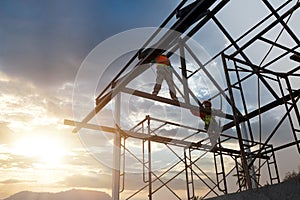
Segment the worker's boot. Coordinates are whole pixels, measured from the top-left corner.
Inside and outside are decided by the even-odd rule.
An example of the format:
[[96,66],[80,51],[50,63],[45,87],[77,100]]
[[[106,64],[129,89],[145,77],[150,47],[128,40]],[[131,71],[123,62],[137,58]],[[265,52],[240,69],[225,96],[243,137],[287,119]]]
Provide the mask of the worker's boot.
[[177,98],[175,93],[170,90],[169,91],[171,97],[174,101],[178,101],[178,98]]
[[155,95],[157,95],[161,88],[161,85],[159,84],[155,84],[155,86],[154,86],[152,94]]

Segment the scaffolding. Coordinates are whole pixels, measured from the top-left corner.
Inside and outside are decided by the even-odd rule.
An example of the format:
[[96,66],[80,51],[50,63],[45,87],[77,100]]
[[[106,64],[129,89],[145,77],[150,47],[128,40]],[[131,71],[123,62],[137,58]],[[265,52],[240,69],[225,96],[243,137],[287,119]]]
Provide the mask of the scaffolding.
[[[120,195],[126,190],[126,170],[128,157],[134,160],[142,170],[141,177],[142,182],[135,191],[130,190],[123,199],[133,199],[142,194],[147,194],[148,199],[155,199],[155,195],[161,191],[169,193],[173,199],[194,199],[200,193],[203,198],[216,196],[264,186],[266,179],[271,184],[279,183],[280,179],[277,158],[277,153],[283,149],[292,148],[300,155],[300,118],[299,107],[300,90],[294,83],[299,81],[299,60],[300,56],[299,49],[300,41],[288,23],[292,15],[296,12],[300,5],[298,1],[286,1],[278,6],[274,6],[271,0],[264,0],[260,2],[270,13],[253,26],[238,38],[232,37],[218,18],[218,15],[226,5],[232,3],[228,0],[200,0],[191,2],[183,0],[167,18],[145,44],[124,66],[96,98],[96,107],[81,121],[65,120],[65,124],[75,126],[74,131],[85,129],[97,130],[115,135],[114,159],[115,159],[113,199],[120,199]],[[213,147],[206,145],[207,137],[206,130],[186,123],[182,124],[177,122],[161,119],[148,115],[133,127],[125,129],[117,122],[115,127],[91,124],[90,122],[104,107],[114,99],[119,99],[123,95],[130,95],[177,109],[194,110],[213,115],[223,121],[219,124],[222,128],[217,144]],[[174,74],[177,81],[176,90],[181,94],[179,102],[166,97],[154,95],[148,92],[131,88],[129,83],[149,68],[147,64],[158,55],[163,53],[171,58],[176,56],[176,51],[180,57],[180,74],[175,69]],[[188,41],[208,23],[213,23],[229,42],[227,46],[216,53],[203,63],[199,57],[188,45]],[[204,74],[217,91],[210,97],[210,101],[216,101],[230,108],[219,112],[212,112],[203,107],[202,102],[190,87],[189,81],[200,72]],[[214,62],[222,63],[222,70],[226,83],[224,88],[207,68]],[[158,157],[154,155],[155,148],[162,148],[170,154],[173,160],[161,168],[157,163]],[[283,125],[290,127],[284,132],[292,138],[287,143],[279,144],[274,142],[281,132]],[[270,131],[265,128],[266,114],[279,112]],[[263,44],[267,48],[266,54],[259,60],[252,56],[251,52]],[[142,153],[141,157],[136,155],[129,145],[131,140],[139,141]],[[187,53],[198,66],[195,70],[188,69],[186,57]],[[249,90],[253,90],[257,99],[256,103],[249,105]],[[175,188],[176,183],[185,184],[185,194],[178,192]],[[289,45],[282,43],[280,39],[282,35],[291,40]],[[170,31],[163,34],[159,34],[163,27],[169,27]],[[121,101],[117,100],[118,106],[115,111],[119,113],[122,106]],[[271,32],[278,33],[276,38],[268,37]],[[176,130],[176,133],[169,133],[164,130]],[[136,60],[136,65],[128,72],[129,67],[133,65]],[[158,41],[153,45],[149,45],[154,39]],[[262,93],[267,94],[267,98],[262,99]],[[159,158],[162,163],[164,158]]]

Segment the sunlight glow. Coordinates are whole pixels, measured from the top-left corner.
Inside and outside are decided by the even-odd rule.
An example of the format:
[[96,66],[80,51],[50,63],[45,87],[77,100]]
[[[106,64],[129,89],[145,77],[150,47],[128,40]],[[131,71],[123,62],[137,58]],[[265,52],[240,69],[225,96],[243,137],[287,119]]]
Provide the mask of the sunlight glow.
[[14,154],[29,157],[34,159],[35,158],[36,159],[48,167],[60,165],[63,163],[63,158],[66,153],[66,152],[60,140],[53,138],[45,136],[30,136],[32,137],[27,137],[16,142],[16,144],[14,148]]

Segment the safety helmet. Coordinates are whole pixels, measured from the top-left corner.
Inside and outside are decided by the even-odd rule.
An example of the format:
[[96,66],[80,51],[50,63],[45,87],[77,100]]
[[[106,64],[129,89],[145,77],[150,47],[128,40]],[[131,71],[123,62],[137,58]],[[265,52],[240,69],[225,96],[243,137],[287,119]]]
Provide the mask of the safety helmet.
[[205,100],[205,102],[204,100],[202,104],[206,107],[211,107],[212,104],[210,100]]
[[165,55],[161,55],[157,56],[157,58],[155,60],[156,63],[164,64],[169,66],[170,65],[170,61],[168,57]]

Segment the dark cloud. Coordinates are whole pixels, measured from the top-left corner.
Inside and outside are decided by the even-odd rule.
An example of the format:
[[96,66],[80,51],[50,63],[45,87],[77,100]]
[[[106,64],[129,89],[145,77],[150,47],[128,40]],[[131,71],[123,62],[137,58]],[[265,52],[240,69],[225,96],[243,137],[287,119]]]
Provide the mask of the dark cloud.
[[[254,139],[257,142],[261,141],[262,144],[268,140],[268,144],[272,144],[274,148],[275,147],[290,143],[295,141],[291,127],[287,117],[285,119],[280,125],[281,126],[277,127],[282,118],[285,113],[285,108],[282,106],[280,106],[262,114],[261,115],[261,125],[259,121],[259,116],[254,117],[250,120],[251,128]],[[239,144],[237,139],[238,137],[235,127],[232,128],[227,130],[223,132],[223,134],[235,137],[236,139],[229,140],[227,143]],[[249,140],[250,138],[250,134],[247,123],[245,123],[245,128],[246,126]],[[246,138],[244,134],[242,138]],[[296,117],[293,114],[292,117]],[[271,138],[271,133],[273,135]],[[226,137],[222,138],[225,139]]]
[[[0,40],[2,44],[0,48],[1,67],[7,74],[23,77],[45,87],[61,85],[63,81],[73,81],[77,70],[83,60],[86,56],[97,44],[110,36],[129,29],[137,27],[158,26],[174,6],[169,2],[153,1],[140,3],[136,2],[110,1],[81,0],[71,1],[60,1],[56,0],[49,2],[41,2],[34,0],[27,1],[26,3],[17,1],[7,1],[5,0],[0,2],[0,23],[1,29],[0,36]],[[144,12],[144,10],[151,10],[155,10],[155,16],[150,12]],[[161,6],[165,7],[165,9],[156,9]]]
[[[285,121],[281,124],[277,130],[276,129],[285,112],[283,107],[279,107],[275,109],[266,113],[261,116],[262,122],[261,132],[262,136],[262,140],[263,142],[267,140],[271,135],[274,130],[276,130],[276,133],[275,133],[270,141],[270,143],[274,144],[275,146],[280,145],[294,141],[294,140],[291,127],[288,121],[288,118],[285,118]],[[256,121],[252,121],[251,125],[254,135],[257,139],[259,142],[260,126],[257,116]]]

